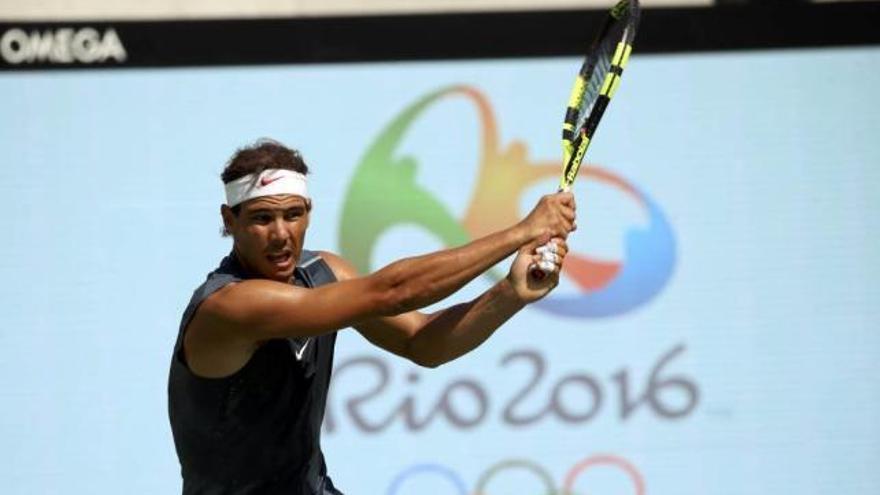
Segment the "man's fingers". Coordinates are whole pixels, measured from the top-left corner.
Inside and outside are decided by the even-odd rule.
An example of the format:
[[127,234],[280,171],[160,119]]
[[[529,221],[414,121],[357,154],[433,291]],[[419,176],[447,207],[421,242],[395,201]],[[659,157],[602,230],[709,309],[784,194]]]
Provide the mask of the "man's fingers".
[[555,265],[561,265],[562,259],[560,255],[552,253],[545,253],[541,255],[541,262],[547,262],[551,263]]
[[557,264],[542,257],[536,264],[543,271],[548,274],[555,273],[559,268]]
[[550,241],[555,247],[555,253],[561,257],[564,258],[569,251],[567,243],[564,238],[556,237]]
[[572,230],[575,222],[571,219],[563,217],[557,219],[552,229],[552,237],[564,237],[568,235]]
[[538,204],[533,211],[534,215],[535,226],[543,226],[547,229],[546,232],[553,236],[565,236],[573,230],[576,216],[574,195],[569,192],[560,192],[542,197]]
[[[534,262],[546,272],[553,272],[557,271],[561,268],[564,258],[568,251],[568,246],[564,239],[559,237],[555,237],[546,244],[540,246],[536,249],[533,258]],[[553,265],[552,271],[548,268]]]
[[549,231],[548,231],[543,234],[522,246],[519,251],[525,254],[530,254],[538,252],[542,247],[547,246],[553,237]]
[[547,243],[538,247],[535,251],[537,254],[552,253],[556,253],[558,248],[558,243],[555,241],[559,238],[553,238]]
[[555,194],[560,200],[563,204],[568,205],[574,205],[574,197],[573,193],[569,192],[560,192]]
[[557,254],[563,257],[568,253],[568,245],[564,238],[560,237],[554,237],[545,244],[535,249],[535,253],[539,254],[550,253]]

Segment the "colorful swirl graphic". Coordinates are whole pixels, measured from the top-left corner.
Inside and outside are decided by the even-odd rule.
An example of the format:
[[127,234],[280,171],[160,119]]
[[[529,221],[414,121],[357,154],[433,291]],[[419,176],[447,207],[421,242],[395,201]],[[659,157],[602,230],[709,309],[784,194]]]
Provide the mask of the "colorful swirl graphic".
[[[520,221],[519,202],[523,192],[540,181],[558,177],[562,165],[557,161],[529,162],[526,144],[516,140],[503,149],[499,141],[496,122],[487,98],[474,88],[454,85],[428,94],[406,108],[386,126],[366,152],[350,183],[343,208],[339,238],[341,253],[363,273],[371,272],[370,260],[379,237],[389,228],[402,224],[417,225],[436,235],[446,246],[457,246]],[[568,256],[562,273],[580,289],[578,294],[554,294],[536,303],[537,308],[560,315],[574,317],[604,317],[622,314],[644,304],[660,292],[671,276],[675,264],[676,250],[672,229],[658,205],[640,189],[609,171],[593,166],[584,166],[580,174],[589,180],[596,180],[622,191],[647,212],[648,225],[629,228],[624,239],[624,259],[619,261],[598,260],[572,251]],[[425,110],[444,97],[463,96],[476,106],[482,126],[480,166],[474,195],[462,219],[458,219],[430,192],[416,182],[417,162],[413,156],[398,156],[397,150],[407,131]]]

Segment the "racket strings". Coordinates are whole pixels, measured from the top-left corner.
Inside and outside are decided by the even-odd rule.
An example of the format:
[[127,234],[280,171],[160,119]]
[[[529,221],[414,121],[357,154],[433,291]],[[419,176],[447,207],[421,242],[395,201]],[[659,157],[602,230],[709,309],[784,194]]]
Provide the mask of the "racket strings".
[[638,0],[619,0],[612,10],[592,44],[581,68],[570,96],[562,129],[563,171],[560,187],[564,189],[573,182],[594,132],[610,100],[619,84],[622,73],[632,47],[632,42],[638,25],[639,13]]
[[604,81],[605,75],[611,68],[611,51],[613,47],[605,47],[599,52],[593,64],[592,70],[587,81],[586,90],[580,106],[576,123],[576,129],[582,129],[586,121],[597,101]]
[[[583,81],[582,94],[572,98],[573,106],[569,108],[566,120],[571,126],[570,132],[564,132],[564,139],[569,140],[575,138],[583,129],[599,98],[608,73],[616,69],[614,65],[613,57],[620,42],[629,44],[634,32],[633,25],[633,11],[628,7],[629,1],[621,1],[617,7],[619,16],[604,26],[601,36],[594,43],[580,71],[580,77]],[[625,4],[625,9],[621,9],[621,4]]]

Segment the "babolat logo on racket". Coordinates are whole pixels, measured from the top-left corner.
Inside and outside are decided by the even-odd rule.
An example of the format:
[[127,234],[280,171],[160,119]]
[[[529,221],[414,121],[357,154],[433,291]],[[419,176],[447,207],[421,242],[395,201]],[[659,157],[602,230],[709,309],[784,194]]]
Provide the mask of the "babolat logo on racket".
[[[458,246],[516,223],[521,219],[521,198],[528,190],[545,181],[558,179],[559,163],[547,160],[531,163],[524,143],[518,140],[507,146],[502,145],[499,128],[488,100],[478,89],[466,86],[455,86],[441,89],[426,95],[407,106],[385,126],[364,154],[351,179],[343,204],[338,241],[342,256],[354,263],[363,274],[376,270],[376,253],[385,234],[400,226],[417,226],[448,247]],[[623,226],[621,259],[611,260],[584,254],[577,244],[579,239],[594,238],[604,232],[590,232],[568,240],[571,248],[562,271],[564,286],[531,307],[566,317],[591,318],[617,316],[641,307],[660,293],[670,279],[676,263],[676,242],[672,228],[659,204],[637,185],[607,169],[591,165],[580,169],[580,179],[613,191],[640,210],[645,221]],[[479,152],[481,160],[473,173],[477,180],[468,204],[449,207],[429,182],[419,179],[419,159],[405,141],[408,132],[435,104],[454,98],[473,103],[480,120],[482,141]],[[580,205],[580,212],[590,216],[591,196],[587,195]],[[445,161],[465,163],[472,161],[466,157],[446,156]],[[505,273],[490,271],[487,276],[499,280]],[[455,189],[468,181],[464,179],[455,181]],[[461,217],[454,216],[452,211],[464,211]],[[424,150],[425,142],[414,149]]]
[[24,64],[88,64],[112,62],[121,63],[127,59],[127,52],[115,30],[111,28],[101,31],[91,27],[78,28],[36,29],[28,31],[21,28],[12,28],[5,31],[0,38],[0,56],[6,63],[15,65]]
[[589,143],[589,138],[583,137],[583,140],[578,147],[574,156],[567,165],[565,179],[567,185],[571,185],[575,180],[579,169],[579,165],[583,159]]

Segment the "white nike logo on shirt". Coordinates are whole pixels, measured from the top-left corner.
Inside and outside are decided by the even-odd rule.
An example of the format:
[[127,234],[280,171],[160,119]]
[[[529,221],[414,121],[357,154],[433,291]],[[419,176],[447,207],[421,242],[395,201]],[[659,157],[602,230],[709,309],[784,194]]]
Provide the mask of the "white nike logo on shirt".
[[310,343],[311,339],[307,339],[306,341],[298,351],[295,351],[295,355],[297,360],[302,360],[302,357],[309,343]]

